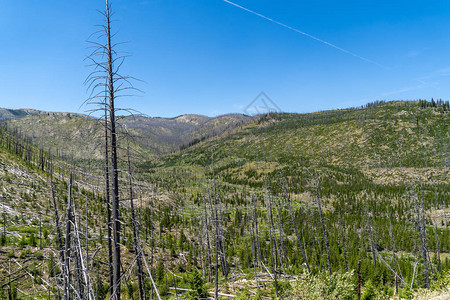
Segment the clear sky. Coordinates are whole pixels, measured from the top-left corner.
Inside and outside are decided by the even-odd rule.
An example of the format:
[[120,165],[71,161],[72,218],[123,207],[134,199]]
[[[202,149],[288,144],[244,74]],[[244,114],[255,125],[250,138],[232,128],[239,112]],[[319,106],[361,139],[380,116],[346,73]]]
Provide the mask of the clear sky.
[[[115,17],[114,29],[119,30],[116,41],[130,41],[121,48],[133,54],[124,64],[124,73],[134,76],[145,82],[136,84],[144,93],[138,97],[122,99],[119,105],[134,108],[150,116],[171,117],[187,113],[197,113],[211,116],[232,112],[241,112],[262,90],[285,112],[305,112],[361,105],[376,100],[450,98],[450,1],[446,0],[346,0],[336,1],[326,0],[300,1],[232,0],[232,2],[278,22],[273,22],[222,0],[112,0]],[[104,8],[104,0],[0,0],[0,107],[15,108],[27,107],[53,111],[85,112],[89,107],[79,107],[88,96],[83,83],[90,70],[83,59],[88,53],[86,40],[103,18],[96,10]]]

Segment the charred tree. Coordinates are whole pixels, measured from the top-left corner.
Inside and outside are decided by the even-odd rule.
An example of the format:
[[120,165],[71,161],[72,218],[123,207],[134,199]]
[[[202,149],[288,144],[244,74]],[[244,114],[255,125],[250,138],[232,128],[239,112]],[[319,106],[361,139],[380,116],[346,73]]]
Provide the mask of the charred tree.
[[298,228],[295,219],[292,209],[290,195],[288,194],[286,182],[284,180],[284,191],[286,200],[288,207],[289,213],[294,231],[296,235],[299,247],[301,251],[302,255],[303,258],[309,274],[311,273],[311,270],[309,264],[304,247],[303,248],[302,240],[298,231]]
[[104,173],[105,181],[105,200],[107,216],[107,228],[108,250],[109,274],[109,283],[110,295],[112,295],[113,289],[114,280],[113,269],[113,263],[112,240],[111,206],[110,197],[110,183],[109,176],[110,172],[109,155],[109,137],[108,112],[108,108],[107,97],[105,94],[104,111],[104,131],[105,145],[104,143],[105,159]]
[[70,266],[71,233],[73,220],[72,211],[72,174],[71,172],[69,180],[68,200],[67,209],[66,226],[65,245],[64,252],[65,262],[64,264],[65,270],[64,274],[66,278],[64,284],[65,282],[64,293],[64,299],[71,299],[71,295],[70,288],[71,284],[70,281],[71,277]]
[[[104,25],[100,26],[101,30],[95,33],[97,39],[88,42],[92,45],[93,51],[87,58],[95,69],[86,79],[86,83],[91,91],[90,96],[87,101],[90,104],[95,104],[100,106],[93,111],[104,110],[105,140],[105,196],[108,215],[108,229],[108,243],[111,243],[109,254],[109,259],[111,267],[110,274],[110,278],[111,288],[110,292],[112,300],[120,300],[121,288],[120,284],[121,278],[121,254],[120,250],[121,232],[121,222],[119,196],[118,143],[118,133],[117,118],[116,98],[127,96],[124,92],[130,90],[137,90],[130,82],[136,78],[128,76],[120,75],[120,69],[124,62],[126,55],[122,55],[118,48],[121,43],[113,42],[115,36],[112,32],[111,26],[112,20],[111,21],[112,14],[110,2],[106,0],[106,7],[102,14],[105,18]],[[111,200],[111,209],[108,208],[110,202],[109,197]]]
[[326,247],[327,261],[327,266],[329,275],[331,276],[331,266],[330,259],[329,246],[327,233],[325,225],[325,223],[322,211],[321,201],[319,193],[319,185],[318,180],[316,175],[314,178],[315,182],[315,186],[316,196],[319,213],[321,225],[324,237],[325,247]]
[[416,221],[417,229],[419,234],[419,238],[421,247],[421,252],[423,261],[424,271],[424,276],[425,286],[428,290],[430,286],[428,268],[428,252],[426,242],[426,233],[424,224],[424,220],[422,215],[422,211],[419,202],[418,204],[417,194],[414,193],[413,198],[414,198],[414,202],[416,213]]
[[139,296],[140,300],[145,300],[145,292],[144,288],[145,286],[143,270],[142,261],[142,251],[140,251],[139,242],[139,231],[138,224],[136,218],[134,204],[133,184],[132,179],[131,163],[130,154],[130,149],[129,144],[127,138],[127,154],[128,174],[128,178],[129,192],[131,211],[132,226],[133,232],[134,246],[136,254],[136,258],[138,282]]

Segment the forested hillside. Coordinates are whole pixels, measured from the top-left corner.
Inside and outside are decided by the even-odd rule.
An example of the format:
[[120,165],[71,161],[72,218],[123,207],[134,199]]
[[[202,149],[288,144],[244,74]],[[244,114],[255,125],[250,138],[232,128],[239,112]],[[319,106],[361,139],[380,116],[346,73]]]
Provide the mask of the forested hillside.
[[[356,299],[359,289],[363,299],[387,299],[395,294],[408,300],[428,293],[442,294],[447,292],[450,281],[450,197],[449,168],[450,122],[447,108],[437,103],[397,101],[372,103],[364,107],[307,114],[273,113],[254,117],[230,116],[233,121],[210,125],[201,118],[187,117],[197,125],[189,129],[190,141],[178,150],[158,156],[128,161],[126,149],[122,150],[120,211],[123,222],[121,246],[123,275],[121,282],[123,299],[140,298],[139,278],[143,278],[145,299],[196,299],[216,295],[221,298],[256,299]],[[62,248],[70,261],[73,296],[80,292],[98,299],[107,299],[109,292],[107,206],[101,164],[92,164],[90,172],[85,172],[86,162],[79,160],[79,166],[65,162],[33,144],[38,139],[16,121],[1,128],[0,135],[2,242],[0,257],[0,299],[16,294],[17,299],[52,298],[62,297],[65,278],[60,256]],[[85,117],[39,116],[39,120],[52,135],[40,134],[47,141],[78,151],[77,143],[96,135],[83,122],[95,122]],[[142,273],[137,272],[133,216],[134,210],[145,264]],[[126,126],[140,133],[135,140],[154,133],[144,122]],[[129,144],[136,152],[149,151],[146,143]],[[63,136],[77,123],[78,139]],[[94,159],[101,162],[102,150],[99,142],[98,152],[89,150]]]
[[[47,151],[67,161],[71,161],[79,165],[89,165],[102,160],[104,156],[102,144],[104,135],[104,121],[83,114],[59,113],[41,112],[28,109],[19,111],[5,110],[5,120],[10,120],[7,125],[25,136],[34,144]],[[219,135],[224,132],[247,122],[253,118],[244,115],[234,114],[213,118],[197,115],[186,115],[173,118],[152,118],[141,116],[127,116],[119,119],[120,132],[132,137],[131,142],[135,158],[141,161],[156,160],[158,155],[179,150],[210,137]],[[13,111],[18,116],[8,119],[6,112]],[[36,112],[29,114],[25,112]]]
[[[449,185],[448,162],[450,141],[448,111],[442,107],[423,102],[410,102],[372,103],[363,108],[323,112],[311,114],[268,114],[242,128],[203,142],[179,153],[167,156],[165,162],[152,170],[154,180],[192,200],[194,204],[189,211],[198,213],[193,224],[208,222],[200,212],[203,205],[218,205],[219,236],[223,236],[222,254],[235,263],[230,268],[239,268],[249,274],[255,266],[255,274],[268,271],[264,266],[279,274],[280,282],[287,281],[285,274],[332,272],[356,271],[359,260],[364,284],[377,286],[378,294],[391,295],[396,280],[404,288],[424,287],[440,277],[441,272],[449,268],[450,233],[448,225]],[[197,228],[192,235],[198,237],[204,229]],[[212,220],[217,215],[212,210]]]

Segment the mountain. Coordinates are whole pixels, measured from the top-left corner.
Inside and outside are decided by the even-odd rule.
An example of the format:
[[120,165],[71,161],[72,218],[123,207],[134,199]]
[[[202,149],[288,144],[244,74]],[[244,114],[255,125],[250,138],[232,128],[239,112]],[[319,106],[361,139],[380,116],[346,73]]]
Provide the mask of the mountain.
[[0,108],[0,121],[5,121],[14,119],[19,118],[21,118],[32,115],[37,115],[44,112],[38,110],[30,109],[12,109]]
[[52,115],[53,116],[74,116],[74,115],[87,118],[89,117],[81,114],[62,112],[54,112],[44,111],[33,109],[28,108],[22,109],[14,109],[0,108],[0,122],[5,121],[16,119],[24,118],[30,116],[46,115],[48,116]]
[[[52,113],[29,110],[21,110],[15,114],[22,116],[10,120],[7,124],[29,138],[40,147],[67,159],[74,161],[84,161],[88,158],[98,160],[104,156],[102,142],[104,134],[103,121],[82,114],[62,113]],[[158,155],[178,150],[185,145],[220,134],[225,131],[240,125],[252,119],[248,116],[234,114],[214,118],[198,115],[185,115],[174,118],[152,118],[140,116],[120,118],[119,125],[121,132],[128,131],[136,157],[140,160],[148,160]],[[34,114],[25,115],[25,112],[34,112]]]

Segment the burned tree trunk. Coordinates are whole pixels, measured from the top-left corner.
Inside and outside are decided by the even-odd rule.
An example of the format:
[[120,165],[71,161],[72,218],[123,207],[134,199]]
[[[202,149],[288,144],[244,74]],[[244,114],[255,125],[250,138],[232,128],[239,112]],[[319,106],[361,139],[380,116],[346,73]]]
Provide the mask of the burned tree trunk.
[[302,244],[302,240],[298,231],[298,228],[295,219],[292,209],[291,204],[291,200],[289,195],[287,191],[286,182],[284,182],[284,190],[285,196],[288,206],[289,213],[294,230],[297,238],[298,244],[300,249],[306,266],[309,274],[311,273],[311,270],[308,261],[305,251],[305,250]]
[[[432,222],[434,223],[435,230],[436,248],[436,253],[438,265],[438,271],[441,276],[442,274],[441,264],[440,251],[440,241],[437,224],[436,222]],[[438,209],[439,209],[437,198],[437,193],[435,189],[435,208]]]
[[344,264],[346,272],[348,272],[348,264],[346,251],[345,236],[342,221],[341,207],[339,210],[338,220],[339,218],[339,227],[341,238],[342,247],[342,251],[344,259]]
[[328,240],[327,233],[323,216],[321,204],[321,198],[320,200],[318,181],[317,176],[315,176],[315,181],[316,195],[318,208],[319,212],[320,220],[324,237],[325,247],[326,247],[327,261],[328,272],[331,277],[331,268],[330,257]]
[[278,257],[276,243],[276,238],[274,230],[273,218],[272,213],[272,204],[271,197],[269,194],[268,199],[268,211],[269,211],[268,215],[269,231],[271,247],[272,262],[274,277],[274,281],[276,297],[278,298],[278,291],[277,272],[278,272],[277,267],[277,261]]
[[127,151],[128,161],[127,159],[128,167],[128,173],[129,181],[128,179],[131,211],[132,223],[134,243],[134,246],[137,258],[137,266],[138,280],[139,296],[140,300],[145,300],[145,293],[144,289],[145,285],[143,273],[142,262],[142,251],[140,251],[139,242],[139,230],[135,214],[134,201],[133,189],[132,180],[131,165],[129,145],[127,139]]
[[65,279],[64,284],[65,282],[64,299],[71,299],[70,286],[71,285],[70,280],[71,275],[70,270],[70,256],[71,232],[71,228],[73,219],[71,205],[72,207],[72,172],[70,175],[69,181],[68,200],[67,211],[66,224],[65,247],[64,251],[65,261],[64,268],[65,266]]
[[370,220],[370,214],[368,206],[367,209],[367,228],[369,236],[369,240],[371,249],[374,267],[375,271],[377,267],[376,258],[376,251],[374,243],[373,234],[373,229]]
[[109,274],[109,282],[110,296],[113,292],[114,279],[113,272],[113,262],[112,239],[111,214],[110,191],[110,183],[109,176],[110,172],[109,159],[110,159],[109,154],[109,141],[108,134],[109,136],[108,127],[108,106],[106,97],[105,97],[104,120],[105,147],[105,169],[104,173],[105,179],[105,199],[107,215],[107,228],[108,250]]
[[65,256],[65,252],[63,248],[62,237],[60,225],[60,221],[58,211],[55,194],[54,191],[53,178],[53,174],[50,174],[51,182],[51,188],[54,211],[56,227],[57,235],[58,247],[62,269],[63,282],[64,286],[64,299],[67,300],[69,299],[69,283],[67,273],[66,263]]
[[209,236],[208,223],[207,209],[206,196],[204,199],[204,218],[205,228],[206,238],[207,248],[207,252],[208,260],[207,258],[208,266],[208,282],[212,282],[212,275],[211,277],[212,271],[212,261],[211,257],[210,240]]
[[110,130],[110,145],[112,184],[112,205],[113,239],[113,290],[112,299],[119,300],[121,292],[120,284],[121,264],[120,241],[120,233],[121,229],[120,225],[119,204],[118,164],[117,151],[116,119],[115,116],[115,90],[114,86],[116,73],[113,68],[114,61],[111,37],[111,31],[110,6],[108,0],[106,0],[106,9],[105,13],[106,21],[106,33],[107,43],[106,47],[107,61],[107,65],[109,108]]
[[419,239],[421,244],[421,249],[424,268],[424,276],[425,286],[428,290],[430,286],[428,268],[428,253],[426,243],[426,235],[423,217],[421,213],[421,209],[420,209],[417,197],[417,193],[413,195],[416,214],[416,221],[419,235]]

